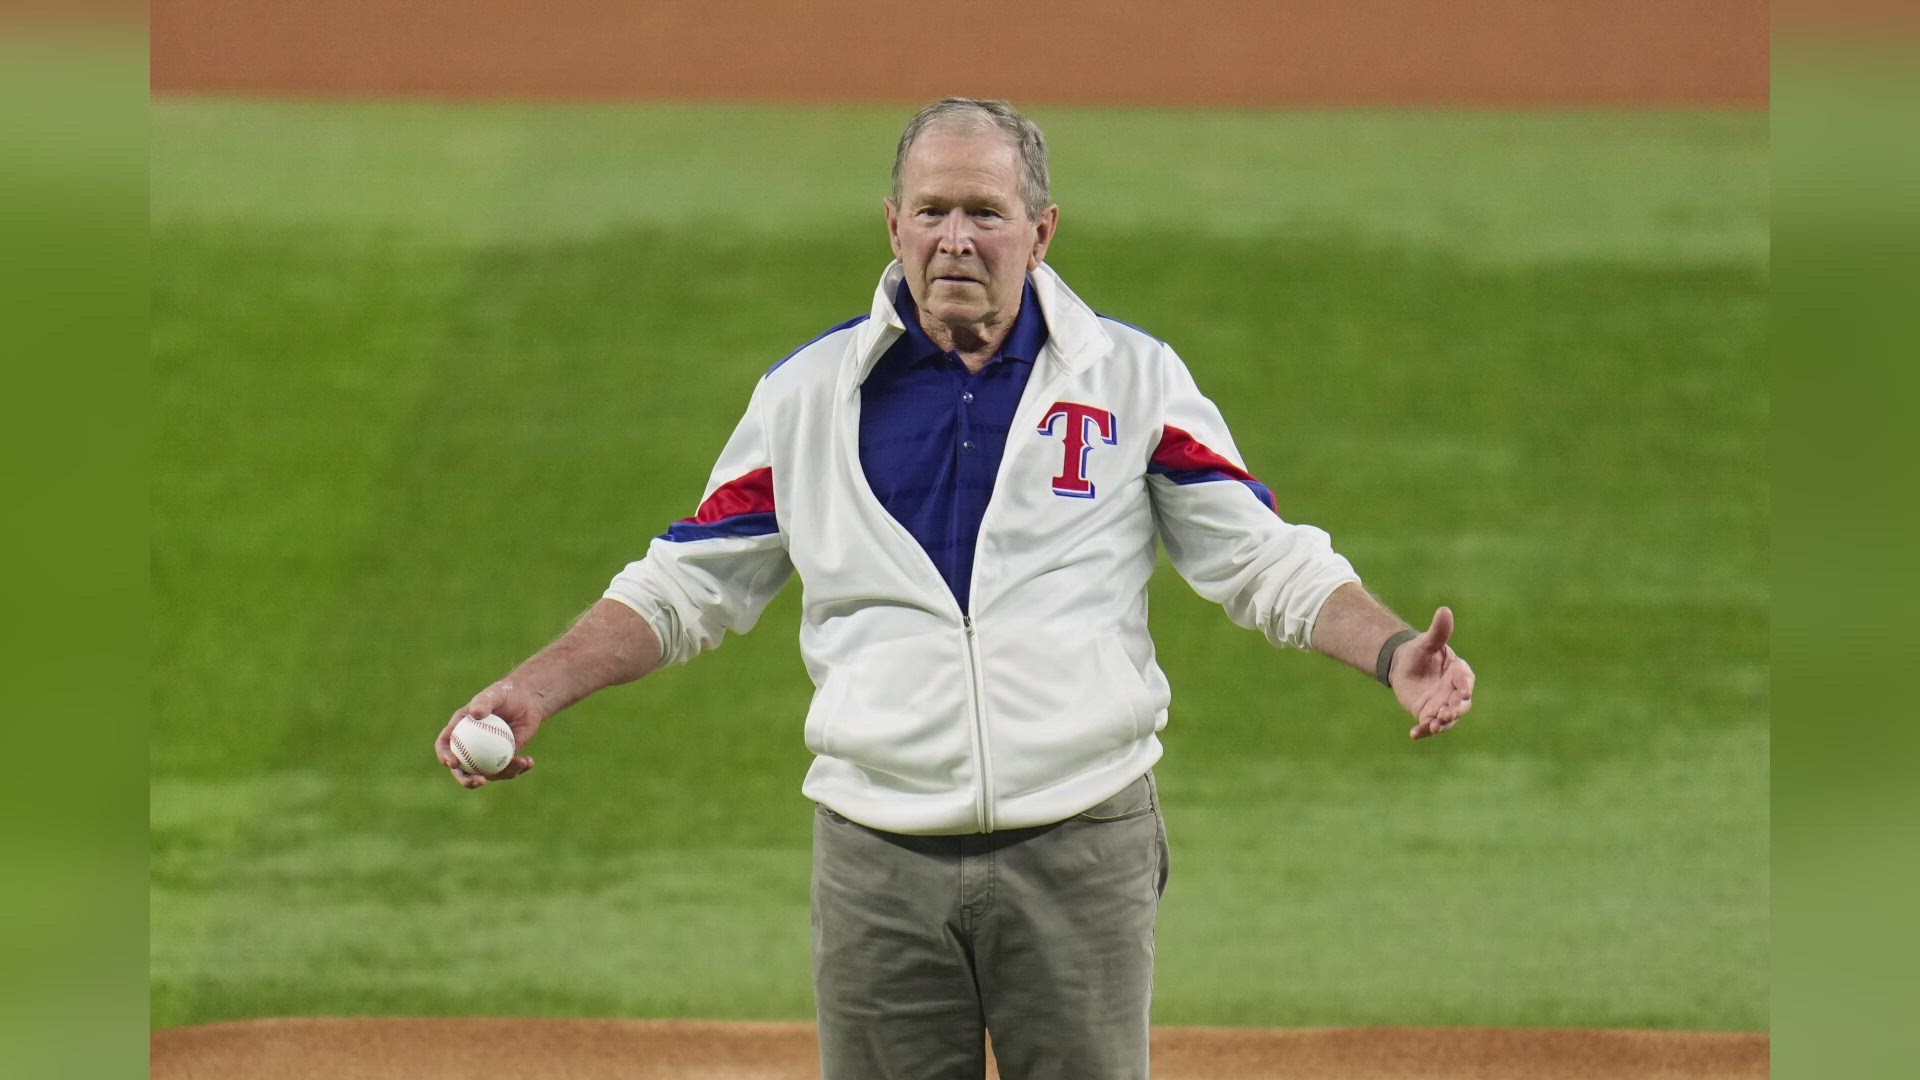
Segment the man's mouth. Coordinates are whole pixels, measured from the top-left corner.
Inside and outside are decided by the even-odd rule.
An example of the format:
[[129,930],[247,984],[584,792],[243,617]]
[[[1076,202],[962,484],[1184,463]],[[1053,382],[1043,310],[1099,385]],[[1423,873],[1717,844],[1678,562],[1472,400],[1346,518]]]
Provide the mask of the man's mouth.
[[933,280],[963,283],[980,284],[978,280],[970,277],[959,275],[939,275]]

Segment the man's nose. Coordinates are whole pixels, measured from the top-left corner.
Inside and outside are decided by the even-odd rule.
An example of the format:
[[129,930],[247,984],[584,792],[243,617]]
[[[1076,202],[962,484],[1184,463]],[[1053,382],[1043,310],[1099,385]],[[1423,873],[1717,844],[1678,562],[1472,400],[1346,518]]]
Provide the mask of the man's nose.
[[972,248],[971,226],[968,215],[957,209],[948,213],[942,225],[940,237],[941,251],[946,254],[959,255],[971,254]]

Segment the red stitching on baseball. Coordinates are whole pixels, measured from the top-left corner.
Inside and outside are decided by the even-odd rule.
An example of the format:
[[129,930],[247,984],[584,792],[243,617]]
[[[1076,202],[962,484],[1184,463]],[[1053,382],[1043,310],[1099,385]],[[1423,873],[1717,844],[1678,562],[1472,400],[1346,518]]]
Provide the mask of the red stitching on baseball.
[[496,715],[490,714],[486,717],[464,717],[464,719],[473,723],[485,730],[492,731],[505,737],[516,744],[517,750],[517,739],[512,730],[511,725]]
[[[472,755],[459,736],[456,734],[449,737],[449,745],[469,773],[485,776],[492,775],[484,772],[478,768],[473,759]],[[512,755],[510,751],[508,763],[501,765],[502,770],[511,763]],[[481,724],[482,727],[492,731],[487,725]]]

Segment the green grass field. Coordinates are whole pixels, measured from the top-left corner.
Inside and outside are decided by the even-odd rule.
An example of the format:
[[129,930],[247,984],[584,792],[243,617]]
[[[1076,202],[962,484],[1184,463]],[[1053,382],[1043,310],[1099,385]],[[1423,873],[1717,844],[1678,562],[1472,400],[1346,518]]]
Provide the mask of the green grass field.
[[[810,1018],[803,715],[809,687],[795,647],[798,587],[790,585],[753,635],[562,715],[534,745],[541,767],[526,780],[466,793],[431,758],[431,736],[470,694],[551,638],[669,521],[692,511],[711,463],[759,374],[818,330],[863,310],[887,254],[878,207],[902,111],[171,102],[153,112],[153,364],[158,403],[154,489],[151,971],[154,1026],[286,1013]],[[1764,116],[1046,112],[1063,221],[1052,262],[1094,305],[1174,342],[1291,518],[1325,526],[1378,594],[1415,622],[1449,602],[1482,687],[1461,730],[1418,745],[1379,686],[1327,659],[1273,651],[1163,571],[1154,584],[1154,630],[1176,694],[1161,777],[1175,861],[1159,932],[1158,1022],[1246,1025],[1465,1024],[1760,1029],[1768,1025],[1767,201]]]

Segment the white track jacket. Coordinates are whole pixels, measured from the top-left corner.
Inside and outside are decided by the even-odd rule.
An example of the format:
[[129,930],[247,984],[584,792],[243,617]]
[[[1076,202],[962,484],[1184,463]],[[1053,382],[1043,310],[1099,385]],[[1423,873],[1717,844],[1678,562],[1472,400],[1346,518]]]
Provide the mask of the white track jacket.
[[895,261],[879,281],[870,313],[811,342],[762,378],[711,475],[702,507],[616,576],[605,595],[634,609],[658,634],[668,662],[682,662],[751,626],[795,569],[803,580],[802,655],[816,689],[803,728],[814,758],[803,793],[855,822],[902,834],[952,834],[1034,826],[1062,820],[1111,797],[1157,762],[1171,694],[1148,631],[1147,588],[1160,540],[1191,587],[1276,644],[1305,648],[1322,601],[1341,583],[1359,579],[1322,530],[1277,517],[1270,493],[1247,473],[1223,421],[1172,349],[1144,332],[1096,314],[1045,265],[1030,275],[1050,332],[1019,405],[978,537],[968,613],[962,610],[924,549],[872,495],[858,456],[860,386],[876,361],[904,331],[892,301],[904,270]]

